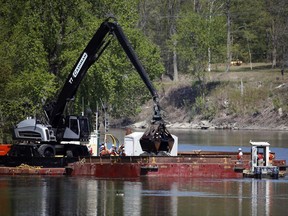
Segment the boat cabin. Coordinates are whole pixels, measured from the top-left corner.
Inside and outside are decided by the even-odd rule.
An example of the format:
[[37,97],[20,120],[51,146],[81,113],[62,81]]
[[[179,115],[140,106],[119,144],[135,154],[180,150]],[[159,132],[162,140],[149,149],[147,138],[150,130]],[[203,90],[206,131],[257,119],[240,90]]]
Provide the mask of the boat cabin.
[[252,167],[261,166],[269,166],[269,152],[270,152],[269,148],[270,144],[267,142],[254,142],[250,141],[251,147],[251,155]]
[[271,158],[270,156],[271,152],[269,148],[270,144],[267,142],[256,142],[250,141],[251,147],[251,165],[250,172],[254,174],[257,178],[259,175],[260,179],[263,174],[271,176],[278,178],[279,170],[278,166],[273,166],[272,163]]

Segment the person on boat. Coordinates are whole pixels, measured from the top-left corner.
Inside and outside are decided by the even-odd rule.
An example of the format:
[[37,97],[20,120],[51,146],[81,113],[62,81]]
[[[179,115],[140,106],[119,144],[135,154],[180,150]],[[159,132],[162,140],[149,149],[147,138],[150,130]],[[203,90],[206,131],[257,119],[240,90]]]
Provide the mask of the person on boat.
[[242,162],[243,154],[242,150],[240,147],[238,150],[237,160],[240,162]]
[[110,155],[113,156],[118,156],[117,149],[115,145],[113,143],[112,146],[110,150]]
[[112,144],[111,148],[108,150],[111,152],[116,149],[116,148],[115,144]]
[[104,146],[105,148],[104,144],[105,143],[102,143],[99,149],[99,154],[102,150],[103,152]]
[[263,166],[264,165],[263,154],[262,153],[258,153],[258,166]]
[[103,144],[105,143],[101,144],[100,150],[101,148],[100,155],[101,156],[103,156],[111,154],[110,153],[105,144]]
[[120,156],[126,156],[125,150],[124,146],[119,153]]
[[124,144],[121,144],[119,148],[118,149],[118,154],[121,155],[124,148]]
[[269,163],[272,167],[273,161],[273,160],[275,157],[275,156],[271,151],[270,149],[269,152]]

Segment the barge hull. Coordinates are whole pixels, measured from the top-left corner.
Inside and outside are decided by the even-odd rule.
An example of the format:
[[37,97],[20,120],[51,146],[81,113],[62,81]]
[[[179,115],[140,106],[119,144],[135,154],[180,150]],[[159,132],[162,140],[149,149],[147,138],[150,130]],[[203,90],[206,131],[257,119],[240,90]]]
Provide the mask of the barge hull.
[[[127,156],[123,157],[117,156],[98,157],[100,156],[80,158],[25,158],[1,157],[0,162],[2,161],[0,168],[0,175],[58,175],[81,176],[93,176],[99,178],[111,178],[128,179],[144,177],[152,177],[195,178],[243,178],[243,170],[249,169],[250,158],[250,154],[244,154],[243,159],[240,163],[237,159],[237,153],[209,152],[195,152],[188,154],[184,154],[177,156]],[[274,160],[274,166],[278,166],[281,171],[286,172],[286,160]]]
[[242,170],[248,167],[248,161],[239,165],[237,163],[236,156],[226,155],[186,155],[182,156],[171,157],[167,156],[159,157],[143,157],[139,156],[127,157],[95,157],[87,158],[83,161],[72,163],[66,167],[66,174],[73,176],[93,176],[101,178],[128,178],[151,177],[165,177],[188,178],[198,177],[211,178],[243,178]]

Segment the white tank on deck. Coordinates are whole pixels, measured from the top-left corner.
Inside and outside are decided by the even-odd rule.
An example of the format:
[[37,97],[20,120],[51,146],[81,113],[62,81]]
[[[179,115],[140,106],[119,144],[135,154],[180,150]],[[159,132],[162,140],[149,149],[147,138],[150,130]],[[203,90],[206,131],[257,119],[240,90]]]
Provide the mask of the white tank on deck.
[[87,146],[89,150],[92,149],[92,156],[97,156],[98,154],[98,150],[99,146],[98,141],[99,143],[99,135],[95,130],[94,132],[90,134],[90,138],[89,145]]

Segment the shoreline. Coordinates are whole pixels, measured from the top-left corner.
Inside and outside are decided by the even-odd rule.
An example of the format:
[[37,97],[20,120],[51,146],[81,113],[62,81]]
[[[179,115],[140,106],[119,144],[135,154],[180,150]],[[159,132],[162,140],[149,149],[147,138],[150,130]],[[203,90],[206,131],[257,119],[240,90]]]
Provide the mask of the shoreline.
[[[283,125],[276,127],[269,127],[265,126],[263,127],[256,125],[242,125],[237,126],[237,123],[231,124],[224,124],[218,125],[211,123],[207,121],[202,121],[198,123],[186,123],[188,122],[180,123],[179,122],[173,123],[167,123],[166,126],[167,129],[178,130],[186,130],[190,129],[195,130],[261,130],[266,131],[270,130],[277,131],[288,131],[288,127]],[[146,129],[149,125],[150,124],[145,121],[140,121],[142,122],[137,122],[133,124],[126,126],[122,127],[125,128]]]

